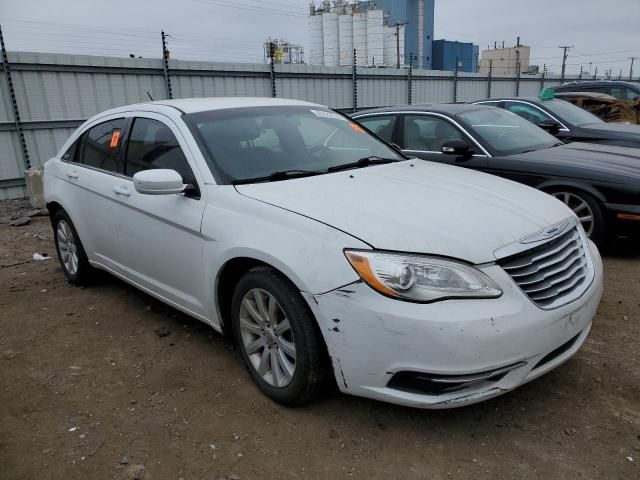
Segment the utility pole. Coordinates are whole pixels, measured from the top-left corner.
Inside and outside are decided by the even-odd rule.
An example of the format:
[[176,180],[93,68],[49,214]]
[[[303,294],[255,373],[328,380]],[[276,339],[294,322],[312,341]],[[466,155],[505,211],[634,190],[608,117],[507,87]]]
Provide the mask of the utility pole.
[[631,61],[629,77],[630,82],[633,78],[633,73],[634,61],[640,57],[634,56],[633,56],[629,58]]
[[269,45],[270,70],[270,75],[272,91],[272,98],[276,98],[277,94],[276,89],[276,83],[275,66],[276,46],[274,42],[270,42]]
[[405,22],[397,22],[391,27],[395,27],[396,47],[396,55],[397,59],[396,64],[397,69],[400,69],[401,64],[400,61],[400,27],[405,25],[407,23]]
[[561,83],[564,83],[565,77],[566,66],[566,62],[568,55],[568,50],[572,48],[574,48],[574,46],[560,46],[559,48],[563,49],[563,59],[561,75]]

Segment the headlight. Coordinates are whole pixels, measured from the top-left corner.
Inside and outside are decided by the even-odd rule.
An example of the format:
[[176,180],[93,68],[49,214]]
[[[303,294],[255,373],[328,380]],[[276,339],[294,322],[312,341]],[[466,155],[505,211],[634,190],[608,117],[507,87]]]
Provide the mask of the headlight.
[[482,272],[475,268],[460,262],[427,256],[369,251],[346,250],[345,255],[352,266],[363,280],[371,287],[382,294],[400,299],[421,302],[430,302],[436,300],[450,298],[494,298],[500,296],[502,292],[498,285]]

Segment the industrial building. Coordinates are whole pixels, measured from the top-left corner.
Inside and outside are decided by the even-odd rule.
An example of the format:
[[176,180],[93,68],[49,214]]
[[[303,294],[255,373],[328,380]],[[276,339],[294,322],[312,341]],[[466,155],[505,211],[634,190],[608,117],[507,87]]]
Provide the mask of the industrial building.
[[432,48],[432,69],[437,70],[452,71],[456,70],[456,62],[458,71],[467,72],[478,72],[479,46],[471,43],[452,41],[442,39],[433,41]]
[[322,1],[318,6],[312,2],[310,6],[308,62],[313,65],[337,66],[353,64],[353,50],[356,50],[357,64],[363,66],[384,66],[407,65],[411,57],[415,66],[431,68],[434,15],[434,0],[375,0],[347,2],[346,0]]
[[487,74],[491,65],[493,75],[515,75],[518,71],[518,63],[521,74],[530,70],[530,47],[519,44],[521,43],[519,37],[516,46],[507,48],[497,48],[481,51],[480,70],[481,73]]
[[304,64],[304,50],[303,46],[291,43],[283,39],[273,39],[269,38],[263,45],[265,63],[271,63],[271,56],[273,53],[273,64]]

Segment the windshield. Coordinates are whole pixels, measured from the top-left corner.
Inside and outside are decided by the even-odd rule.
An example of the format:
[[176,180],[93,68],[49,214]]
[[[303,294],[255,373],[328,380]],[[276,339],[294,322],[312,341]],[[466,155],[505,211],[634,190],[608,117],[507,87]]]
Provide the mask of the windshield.
[[399,153],[376,138],[358,124],[335,112],[319,107],[287,106],[271,106],[200,112],[182,116],[194,135],[216,179],[223,183],[231,183],[254,179],[259,180],[283,172],[303,172],[326,173],[329,169],[356,162],[364,158],[377,157],[396,161],[405,159]]
[[575,126],[580,126],[597,123],[604,123],[604,121],[598,117],[564,100],[555,99],[543,102],[543,106],[547,108],[551,112],[555,114],[562,120]]
[[560,142],[557,139],[542,129],[517,115],[506,110],[490,107],[461,113],[456,115],[471,131],[497,155],[509,155],[552,147]]

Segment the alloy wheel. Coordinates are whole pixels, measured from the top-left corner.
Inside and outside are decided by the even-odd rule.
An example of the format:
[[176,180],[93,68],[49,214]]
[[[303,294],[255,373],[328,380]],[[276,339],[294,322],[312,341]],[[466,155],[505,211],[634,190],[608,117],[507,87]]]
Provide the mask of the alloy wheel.
[[282,308],[273,295],[263,289],[255,288],[248,291],[242,298],[239,315],[239,324],[242,343],[246,354],[252,367],[263,380],[270,385],[279,388],[286,387],[292,381],[296,367],[296,347],[290,322]]
[[60,220],[57,225],[56,234],[59,252],[62,263],[67,271],[71,275],[76,275],[79,263],[77,246],[75,242],[75,238],[69,224],[64,220]]
[[595,224],[593,211],[587,202],[579,196],[570,192],[555,192],[551,194],[553,196],[561,201],[570,208],[576,214],[586,233],[590,237],[594,230]]

